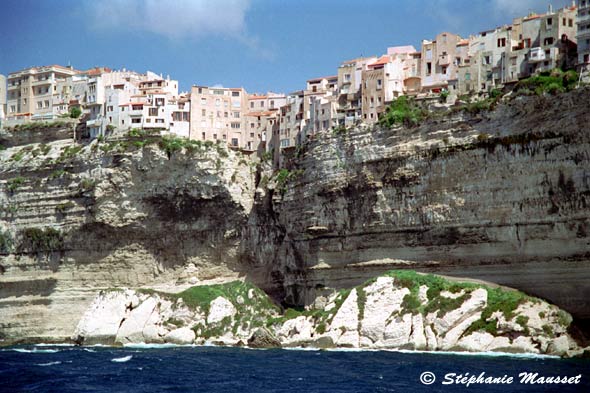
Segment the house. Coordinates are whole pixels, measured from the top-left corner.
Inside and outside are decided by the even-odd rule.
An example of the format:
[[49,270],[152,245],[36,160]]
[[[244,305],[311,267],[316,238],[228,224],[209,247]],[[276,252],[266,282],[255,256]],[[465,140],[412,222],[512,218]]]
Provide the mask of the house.
[[245,115],[248,110],[248,95],[244,88],[235,88],[192,86],[190,94],[190,139],[221,141],[234,148],[246,148],[246,127]]
[[449,80],[455,80],[458,76],[458,65],[456,59],[456,53],[457,45],[461,40],[460,36],[448,32],[444,32],[437,35],[433,41],[423,40],[421,47],[421,80],[422,92],[429,93],[439,93],[443,90],[448,88],[449,84]]
[[357,122],[361,121],[362,117],[361,92],[362,90],[362,72],[367,69],[367,65],[376,61],[377,57],[369,57],[365,58],[359,58],[343,62],[338,68],[337,83],[337,121],[338,125],[346,126],[348,127],[353,125]]

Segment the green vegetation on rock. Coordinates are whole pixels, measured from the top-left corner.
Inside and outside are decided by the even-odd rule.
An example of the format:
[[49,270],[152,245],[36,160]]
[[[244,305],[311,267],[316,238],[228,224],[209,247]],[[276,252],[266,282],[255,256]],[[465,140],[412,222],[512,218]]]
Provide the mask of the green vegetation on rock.
[[63,248],[64,242],[63,234],[59,230],[52,228],[42,228],[33,227],[24,229],[20,232],[21,240],[19,248],[19,251],[40,252],[49,252],[58,250]]
[[406,96],[401,96],[393,101],[386,109],[385,113],[382,114],[379,119],[379,124],[384,127],[391,127],[394,125],[404,125],[408,127],[412,127],[418,125],[426,116],[426,112],[417,105],[413,99]]

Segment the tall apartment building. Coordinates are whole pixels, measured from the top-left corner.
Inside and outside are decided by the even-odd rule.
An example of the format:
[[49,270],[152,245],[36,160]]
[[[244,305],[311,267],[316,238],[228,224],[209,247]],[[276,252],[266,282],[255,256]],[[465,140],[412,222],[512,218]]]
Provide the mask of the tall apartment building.
[[448,89],[449,81],[457,79],[459,66],[456,60],[456,54],[457,44],[462,40],[458,35],[447,32],[444,32],[437,35],[433,41],[423,40],[421,48],[421,84],[423,92],[429,92],[438,93],[444,89]]
[[248,96],[248,101],[246,117],[245,149],[251,151],[257,150],[263,146],[265,150],[270,150],[269,143],[272,139],[273,133],[278,130],[278,124],[279,109],[285,105],[287,101],[287,97],[282,94],[269,92],[264,95],[253,94]]
[[367,65],[367,69],[362,72],[362,120],[367,123],[371,124],[376,122],[381,114],[385,111],[388,104],[401,95],[412,94],[417,94],[420,90],[420,80],[418,76],[420,64],[420,55],[413,46],[388,47],[388,54],[381,57],[376,61]]
[[36,120],[48,120],[53,119],[59,115],[58,107],[53,105],[54,95],[59,95],[58,87],[65,81],[79,72],[70,67],[65,67],[58,65],[49,65],[51,66],[34,67],[25,69],[15,72],[9,74],[7,82],[7,118],[10,120],[29,119]]
[[584,68],[587,72],[590,62],[590,0],[578,0],[577,22],[576,20],[577,30],[577,35],[576,33],[577,42],[578,60],[579,68]]
[[306,88],[303,93],[304,94],[303,105],[303,123],[302,128],[298,137],[300,141],[303,141],[320,129],[314,126],[315,116],[312,116],[312,110],[315,111],[322,98],[324,102],[337,100],[338,84],[338,78],[337,74],[332,76],[329,76],[311,79],[307,81]]
[[0,74],[0,127],[2,126],[6,115],[6,113],[7,107],[6,109],[7,101],[7,81],[5,76]]
[[361,91],[362,91],[362,72],[366,69],[367,65],[376,61],[377,57],[369,57],[365,58],[359,58],[343,62],[339,67],[337,76],[338,84],[337,92],[338,90],[337,121],[339,125],[343,125],[348,127],[353,125],[362,119]]
[[247,111],[248,103],[247,92],[242,88],[232,88],[197,86],[193,86],[190,95],[190,139],[222,141],[235,148],[246,148],[246,128],[245,115]]
[[305,124],[304,113],[305,91],[297,91],[288,95],[286,105],[280,108],[279,119],[279,128],[274,135],[275,142],[271,143],[274,147],[278,146],[280,150],[289,149],[303,142],[303,132]]

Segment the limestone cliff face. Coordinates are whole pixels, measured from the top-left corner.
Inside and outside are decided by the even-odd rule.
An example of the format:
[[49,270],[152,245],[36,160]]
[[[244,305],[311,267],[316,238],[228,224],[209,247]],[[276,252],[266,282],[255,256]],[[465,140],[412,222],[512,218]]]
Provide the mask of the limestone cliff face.
[[0,226],[0,339],[57,340],[69,338],[82,314],[99,290],[111,287],[135,287],[158,284],[180,284],[212,279],[228,279],[238,275],[237,253],[241,235],[240,231],[250,212],[253,201],[253,170],[245,158],[220,146],[208,145],[167,153],[153,144],[141,147],[141,142],[93,143],[83,148],[65,141],[17,146],[1,152],[1,172],[0,203],[2,207]]
[[[269,190],[258,194],[255,209],[259,213],[250,220],[244,255],[251,264],[261,285],[293,304],[308,304],[327,287],[350,287],[391,268],[408,268],[451,275],[478,278],[513,287],[551,301],[580,318],[590,318],[590,132],[589,89],[553,97],[520,97],[502,104],[493,112],[474,115],[461,113],[429,120],[419,127],[384,129],[363,127],[336,134],[331,132],[316,135],[295,158],[289,173],[270,180]],[[262,244],[263,253],[252,246]],[[276,251],[268,251],[273,243]]]

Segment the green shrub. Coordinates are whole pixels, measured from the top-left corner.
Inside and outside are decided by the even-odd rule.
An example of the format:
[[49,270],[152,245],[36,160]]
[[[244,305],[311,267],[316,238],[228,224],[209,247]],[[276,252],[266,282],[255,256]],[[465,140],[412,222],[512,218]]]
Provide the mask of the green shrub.
[[13,192],[15,191],[25,183],[26,179],[27,178],[22,177],[18,177],[7,180],[7,187],[8,191]]
[[395,100],[386,108],[386,112],[381,115],[379,119],[379,124],[384,127],[391,127],[396,124],[404,125],[408,127],[412,127],[417,125],[426,117],[424,111],[418,107],[414,100],[405,96],[401,96]]
[[21,238],[20,251],[26,251],[37,252],[41,251],[48,252],[59,250],[63,248],[64,239],[62,234],[60,231],[53,228],[47,228],[43,229],[41,228],[34,227],[30,228],[26,228],[20,232]]
[[48,179],[51,180],[59,178],[63,176],[68,173],[63,169],[59,169],[54,171],[49,175]]
[[0,253],[7,254],[5,253],[9,253],[12,251],[13,243],[13,239],[9,231],[7,230],[5,231],[0,231]]
[[70,118],[79,118],[82,113],[82,111],[79,106],[74,106],[70,108],[69,115]]
[[78,187],[81,192],[85,192],[93,190],[96,184],[96,181],[92,179],[85,178],[81,180]]
[[68,201],[68,202],[58,204],[55,208],[56,212],[63,214],[68,210],[74,207],[75,205],[72,201]]

